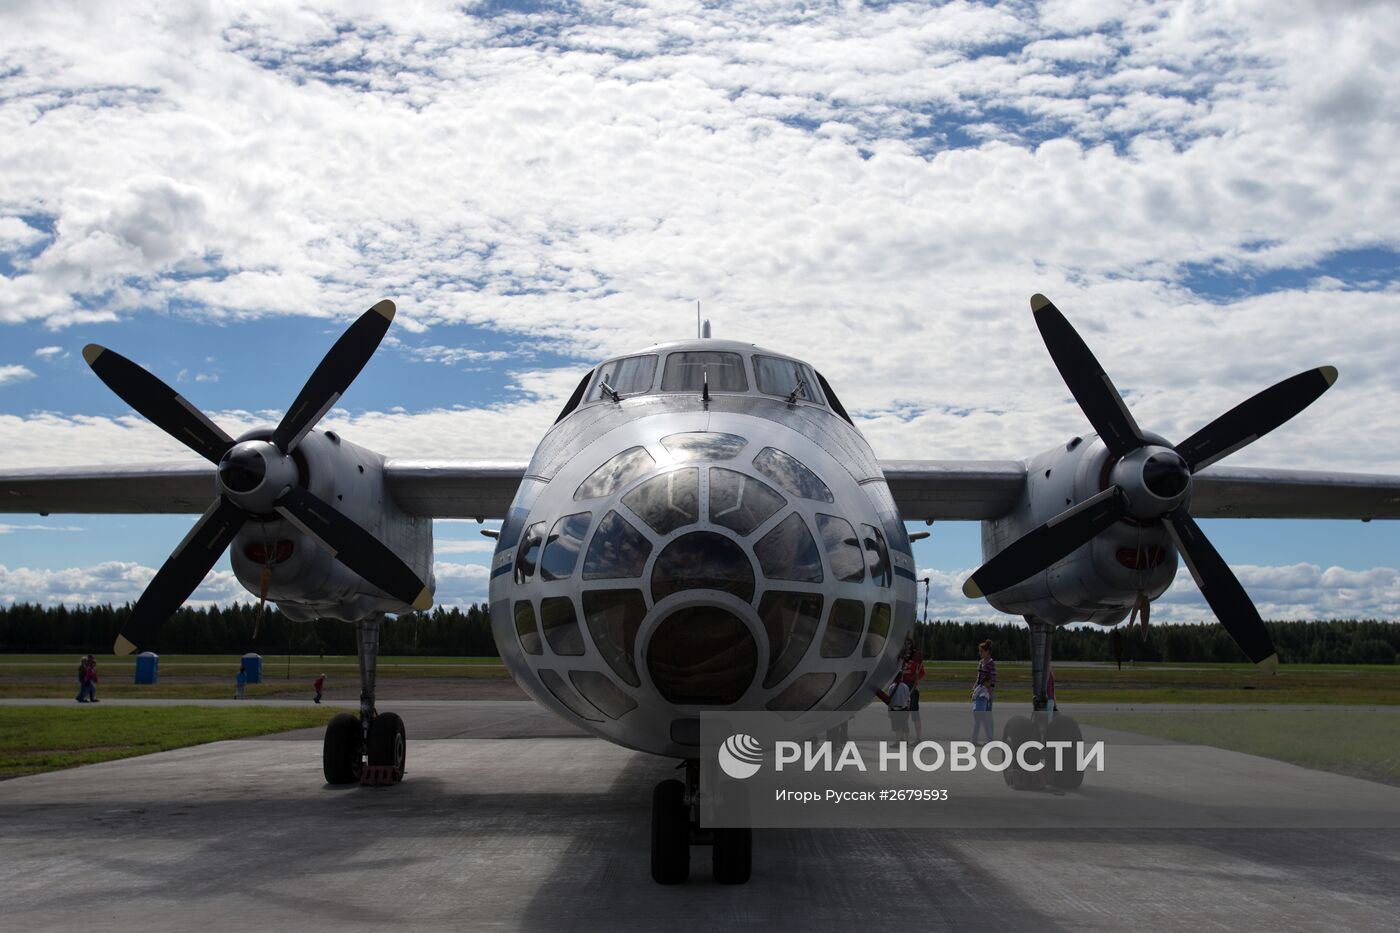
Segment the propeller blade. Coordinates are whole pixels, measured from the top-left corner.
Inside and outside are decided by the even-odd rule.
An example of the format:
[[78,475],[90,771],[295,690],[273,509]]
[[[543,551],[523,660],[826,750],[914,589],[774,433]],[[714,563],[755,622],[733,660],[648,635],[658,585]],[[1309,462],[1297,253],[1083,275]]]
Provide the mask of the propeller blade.
[[1178,508],[1168,516],[1167,528],[1192,575],[1213,612],[1247,657],[1267,673],[1274,673],[1278,666],[1278,657],[1270,636],[1256,608],[1233,572],[1186,511]]
[[359,317],[341,336],[321,361],[275,430],[271,442],[284,454],[291,452],[301,440],[335,403],[358,375],[378,347],[395,314],[395,304],[387,299],[379,302]]
[[963,591],[968,598],[975,598],[1002,590],[1027,578],[1060,560],[1124,517],[1127,510],[1127,503],[1118,487],[1112,487],[1061,513],[1046,523],[1020,537],[977,570],[964,584]]
[[142,415],[171,436],[212,462],[217,464],[235,441],[188,401],[147,370],[119,354],[96,344],[88,344],[83,351],[84,358],[95,374],[113,391]]
[[1111,453],[1121,457],[1147,443],[1121,396],[1088,347],[1063,315],[1048,298],[1038,293],[1031,297],[1031,307],[1046,346],[1063,379],[1082,410]]
[[1338,372],[1333,366],[1323,366],[1290,377],[1259,393],[1214,420],[1177,446],[1177,451],[1187,462],[1192,474],[1239,450],[1283,424],[1302,411],[1323,394],[1337,380]]
[[421,611],[432,606],[432,595],[417,575],[389,548],[359,525],[307,490],[293,485],[280,496],[275,505],[276,511],[293,524],[316,540],[349,568],[393,597]]
[[221,495],[205,512],[155,575],[137,602],[127,623],[114,644],[114,654],[129,655],[140,647],[148,647],[155,642],[164,623],[189,597],[209,572],[245,521],[245,513]]

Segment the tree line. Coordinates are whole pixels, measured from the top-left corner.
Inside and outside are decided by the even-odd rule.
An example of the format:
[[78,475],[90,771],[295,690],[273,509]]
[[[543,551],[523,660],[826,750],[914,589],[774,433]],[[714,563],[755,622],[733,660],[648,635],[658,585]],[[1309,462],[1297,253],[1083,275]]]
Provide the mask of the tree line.
[[[163,625],[158,642],[160,652],[354,655],[356,648],[354,627],[338,621],[292,622],[270,605],[261,611],[256,604],[234,603],[225,607],[181,608]],[[1111,630],[1090,626],[1058,630],[1054,636],[1053,656],[1059,660],[1115,661],[1115,632],[1123,661],[1208,662],[1244,662],[1245,657],[1220,625],[1207,624],[1163,624]],[[106,653],[131,612],[131,606],[49,607],[22,603],[0,607],[0,652]],[[1400,623],[1374,620],[1328,620],[1318,622],[1266,622],[1283,663],[1396,663],[1400,648]],[[388,620],[381,628],[381,653],[391,655],[498,656],[485,603],[462,608],[441,608]],[[916,624],[915,637],[926,659],[972,659],[981,640],[991,639],[997,659],[1016,661],[1030,659],[1030,630],[1024,623],[936,621]]]

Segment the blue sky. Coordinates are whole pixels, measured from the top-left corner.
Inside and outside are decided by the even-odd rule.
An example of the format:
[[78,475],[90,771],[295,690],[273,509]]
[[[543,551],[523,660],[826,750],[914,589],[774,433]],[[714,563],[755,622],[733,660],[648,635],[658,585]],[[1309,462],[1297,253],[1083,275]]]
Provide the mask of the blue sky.
[[[275,420],[339,329],[380,297],[401,309],[389,339],[326,424],[388,455],[525,459],[583,369],[605,355],[693,333],[696,298],[720,334],[806,357],[829,377],[882,457],[1025,458],[1087,428],[1039,342],[1026,303],[1031,292],[1049,293],[1084,334],[1146,428],[1177,439],[1275,380],[1326,362],[1342,371],[1336,388],[1296,420],[1227,462],[1233,464],[1400,473],[1400,64],[1383,39],[1400,31],[1395,9],[1286,3],[1195,4],[1077,0],[1039,4],[706,4],[673,2],[420,4],[403,13],[368,4],[213,3],[172,13],[160,5],[6,6],[0,20],[0,467],[153,461],[188,454],[135,417],[82,366],[81,345],[99,341],[146,364],[232,431]],[[1389,523],[1218,522],[1206,529],[1269,617],[1400,614],[1400,532]],[[0,516],[0,599],[132,599],[189,525],[185,517]],[[976,525],[945,524],[916,553],[932,577],[935,615],[990,617],[957,590],[980,556]],[[439,523],[439,578],[448,603],[482,597],[487,543],[473,523]],[[1185,573],[1159,605],[1158,617],[1197,619],[1207,612]],[[195,595],[208,601],[247,597],[224,567]]]

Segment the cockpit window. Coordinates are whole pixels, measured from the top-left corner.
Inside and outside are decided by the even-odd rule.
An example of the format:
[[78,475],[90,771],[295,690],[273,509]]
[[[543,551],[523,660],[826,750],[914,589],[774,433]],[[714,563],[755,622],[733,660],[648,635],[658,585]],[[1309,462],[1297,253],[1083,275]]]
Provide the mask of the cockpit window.
[[654,467],[655,461],[644,447],[636,446],[619,453],[600,467],[586,480],[581,484],[574,496],[575,501],[607,496]]
[[754,596],[755,580],[752,564],[740,546],[728,538],[712,532],[694,532],[680,537],[666,546],[657,558],[652,574],[652,597],[655,602],[677,592],[690,589],[712,589],[730,593],[747,602]]
[[606,363],[599,368],[597,381],[590,397],[591,401],[605,398],[604,383],[621,396],[647,392],[652,388],[658,356],[649,354],[624,358]]
[[816,583],[823,582],[823,572],[819,552],[810,532],[799,514],[793,513],[762,537],[754,547],[754,551],[767,578]]
[[766,631],[769,645],[768,667],[763,682],[765,688],[772,687],[786,678],[798,664],[806,652],[820,623],[823,598],[820,594],[784,592],[769,590],[760,602],[759,613]]
[[585,652],[581,633],[578,626],[573,601],[567,597],[548,597],[541,600],[540,613],[540,620],[546,640],[553,654],[567,656],[582,656]]
[[513,611],[514,624],[522,650],[528,654],[537,655],[542,655],[542,643],[537,627],[533,604],[529,601],[519,601],[514,604]]
[[592,512],[583,512],[563,517],[557,520],[546,541],[540,563],[541,579],[546,581],[568,579],[574,571],[591,518]]
[[534,576],[547,523],[539,522],[530,526],[525,533],[517,551],[514,569],[514,579],[517,584],[522,584]]
[[817,522],[831,567],[838,580],[846,582],[860,582],[864,580],[865,563],[861,548],[850,523],[843,518],[824,514],[817,514]]
[[839,599],[833,602],[826,629],[820,647],[820,655],[825,658],[844,658],[851,655],[859,642],[864,628],[865,614],[864,605],[859,600]]
[[882,587],[891,587],[893,575],[888,550],[884,537],[880,530],[868,524],[861,524],[863,543],[866,553],[868,567],[872,580]]
[[660,440],[675,462],[686,462],[694,460],[720,461],[734,458],[743,448],[747,442],[744,438],[733,434],[709,432],[690,432],[668,435]]
[[748,386],[742,355],[731,352],[703,351],[673,352],[667,358],[661,386],[662,391],[700,391],[706,379],[711,391],[730,392],[747,392]]
[[826,695],[836,680],[836,674],[828,672],[809,672],[799,677],[783,691],[765,704],[767,709],[773,711],[802,712],[810,709]]
[[753,360],[755,376],[759,391],[765,394],[787,398],[795,395],[797,400],[820,402],[819,389],[814,375],[809,367],[796,361],[760,355],[754,355]]
[[640,686],[640,681],[634,661],[636,636],[647,610],[643,593],[638,590],[600,590],[583,592],[582,599],[587,625],[595,645],[603,658],[620,678],[633,687]]
[[736,471],[720,468],[711,468],[709,474],[709,516],[711,521],[741,535],[748,535],[787,503],[784,498],[760,480]]
[[876,657],[880,655],[886,643],[891,623],[891,608],[888,604],[877,603],[872,610],[870,627],[865,637],[862,653],[862,657]]
[[650,541],[616,512],[610,510],[595,533],[589,546],[583,570],[583,580],[627,578],[642,577],[646,562],[652,548]]
[[755,468],[771,479],[781,488],[798,497],[831,503],[835,500],[829,489],[819,477],[797,459],[786,453],[771,447],[766,447],[756,456],[753,462]]
[[652,478],[644,482],[623,497],[623,503],[660,535],[668,535],[677,528],[696,522],[699,517],[699,468],[686,468],[672,471]]

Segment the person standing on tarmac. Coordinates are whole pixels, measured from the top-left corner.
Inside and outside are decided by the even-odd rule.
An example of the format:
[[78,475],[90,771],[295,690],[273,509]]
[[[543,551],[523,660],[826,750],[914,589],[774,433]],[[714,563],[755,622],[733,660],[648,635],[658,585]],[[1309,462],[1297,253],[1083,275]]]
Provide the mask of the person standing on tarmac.
[[994,692],[997,680],[995,662],[991,655],[992,645],[991,640],[985,640],[979,644],[979,665],[972,695],[974,726],[971,740],[978,745],[978,735],[985,729],[986,743],[994,740],[994,726],[992,709]]
[[320,704],[322,700],[323,690],[326,676],[323,672],[314,680],[313,685],[315,693],[314,698],[314,703]]
[[241,666],[236,676],[236,688],[235,699],[238,700],[244,699],[247,680],[247,673]]
[[919,681],[925,677],[925,670],[921,651],[917,648],[912,633],[906,637],[905,643],[900,655],[901,663],[901,681],[909,687],[909,697],[908,708],[915,735],[915,742],[922,741],[922,728],[919,710]]

